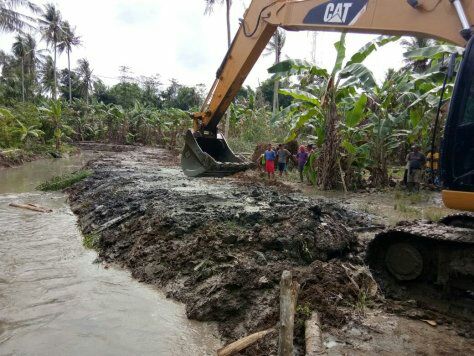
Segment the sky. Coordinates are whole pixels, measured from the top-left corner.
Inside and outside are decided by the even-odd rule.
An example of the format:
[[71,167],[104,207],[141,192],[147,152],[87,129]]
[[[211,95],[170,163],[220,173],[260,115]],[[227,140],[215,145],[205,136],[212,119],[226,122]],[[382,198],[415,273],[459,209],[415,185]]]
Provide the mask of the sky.
[[[72,0],[38,1],[34,3],[43,4],[50,2],[54,3],[62,14],[64,19],[69,21],[81,38],[82,46],[73,50],[72,57],[73,68],[79,58],[87,58],[93,69],[93,74],[109,85],[117,84],[120,73],[118,67],[127,66],[135,76],[151,76],[159,73],[162,82],[165,86],[173,78],[186,85],[204,84],[209,88],[215,77],[215,73],[225,55],[227,46],[225,7],[217,5],[211,15],[204,14],[205,0]],[[336,55],[333,45],[339,38],[339,33],[317,32],[315,40],[314,32],[287,32],[287,38],[282,57],[312,60],[312,51],[315,43],[316,49],[316,64],[331,69]],[[389,68],[400,68],[403,62],[402,49],[398,43],[390,43],[372,55],[364,62],[374,73],[380,82]],[[260,58],[244,84],[254,87],[269,77],[267,70],[273,63],[273,57],[269,55]],[[371,35],[349,34],[346,39],[348,56],[377,36]],[[234,0],[231,15],[232,34],[238,30],[238,21],[251,0]],[[0,38],[0,49],[10,50],[13,39],[12,35],[2,34]],[[67,66],[66,54],[59,58],[58,64],[61,68]]]

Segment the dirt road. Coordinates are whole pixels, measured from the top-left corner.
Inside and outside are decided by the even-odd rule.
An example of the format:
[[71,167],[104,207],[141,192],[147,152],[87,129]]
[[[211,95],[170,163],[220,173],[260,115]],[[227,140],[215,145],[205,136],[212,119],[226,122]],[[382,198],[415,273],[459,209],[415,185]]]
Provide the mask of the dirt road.
[[[367,214],[349,210],[327,199],[308,198],[281,184],[266,186],[247,177],[219,179],[190,179],[183,175],[169,152],[157,149],[141,148],[134,151],[118,153],[89,163],[94,174],[69,191],[72,210],[77,214],[83,232],[96,240],[100,258],[107,263],[115,262],[130,269],[137,280],[163,287],[168,296],[185,303],[188,318],[206,321],[217,321],[223,340],[230,341],[271,326],[277,322],[279,279],[284,268],[292,270],[301,287],[298,303],[296,323],[297,355],[303,355],[303,323],[313,310],[320,311],[325,329],[326,345],[330,353],[409,353],[422,347],[436,335],[443,343],[443,352],[469,353],[474,351],[472,340],[459,336],[457,326],[442,325],[424,332],[427,323],[387,314],[386,303],[363,264],[363,249],[355,232],[371,228],[372,222]],[[276,352],[276,338],[271,336],[246,351],[247,355],[268,355]],[[414,309],[394,303],[393,309],[409,310]],[[390,322],[378,326],[377,318]],[[410,328],[420,330],[419,334],[409,332]],[[439,325],[445,319],[437,318]],[[423,317],[434,317],[428,313]]]

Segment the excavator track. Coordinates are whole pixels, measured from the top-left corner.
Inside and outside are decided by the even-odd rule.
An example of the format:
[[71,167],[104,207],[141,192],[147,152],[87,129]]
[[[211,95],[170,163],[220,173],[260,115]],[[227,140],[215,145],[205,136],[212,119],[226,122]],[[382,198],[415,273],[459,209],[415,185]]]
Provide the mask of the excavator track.
[[403,300],[412,299],[416,300],[420,306],[473,321],[474,315],[474,216],[470,214],[460,214],[445,217],[440,223],[416,222],[410,223],[404,222],[377,235],[368,246],[366,261],[385,295],[390,297]]

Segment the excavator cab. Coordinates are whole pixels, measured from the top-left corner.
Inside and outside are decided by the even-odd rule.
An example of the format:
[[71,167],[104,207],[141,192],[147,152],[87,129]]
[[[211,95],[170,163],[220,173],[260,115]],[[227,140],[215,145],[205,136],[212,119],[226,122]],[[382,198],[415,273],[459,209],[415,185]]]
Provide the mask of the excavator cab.
[[185,136],[185,144],[181,158],[181,163],[183,171],[187,176],[194,177],[222,177],[234,174],[251,168],[254,164],[241,157],[236,156],[228,145],[223,135],[218,132],[215,134],[208,134],[205,132],[188,130]]
[[474,210],[474,36],[469,42],[466,48],[463,60],[460,67],[451,101],[449,113],[445,128],[444,137],[441,152],[441,173],[444,185],[446,189],[443,193],[443,198],[446,205],[451,208],[465,210]]

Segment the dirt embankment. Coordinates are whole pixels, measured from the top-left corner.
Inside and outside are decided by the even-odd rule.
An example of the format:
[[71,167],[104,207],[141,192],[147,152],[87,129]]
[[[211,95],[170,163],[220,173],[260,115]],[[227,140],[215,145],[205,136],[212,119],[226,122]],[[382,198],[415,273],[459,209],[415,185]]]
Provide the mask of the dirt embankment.
[[26,162],[32,161],[36,159],[41,156],[18,149],[12,149],[10,150],[0,151],[0,168],[7,168],[20,165]]
[[[325,328],[337,330],[345,325],[359,325],[359,317],[364,309],[379,300],[376,285],[362,267],[361,248],[353,231],[370,225],[366,216],[346,209],[329,201],[305,198],[297,193],[289,193],[280,185],[270,187],[243,179],[187,179],[175,165],[176,157],[164,150],[140,148],[135,151],[110,155],[88,163],[94,174],[69,190],[69,197],[72,209],[79,217],[79,223],[84,233],[98,235],[99,258],[129,268],[138,280],[164,288],[168,296],[185,303],[188,317],[203,321],[217,321],[223,340],[230,341],[275,325],[278,319],[279,280],[283,270],[290,269],[301,285],[296,318],[296,355],[304,355],[304,321],[314,309],[319,311]],[[245,351],[246,355],[269,355],[276,353],[276,337],[272,336]],[[372,331],[363,331],[364,337]]]

